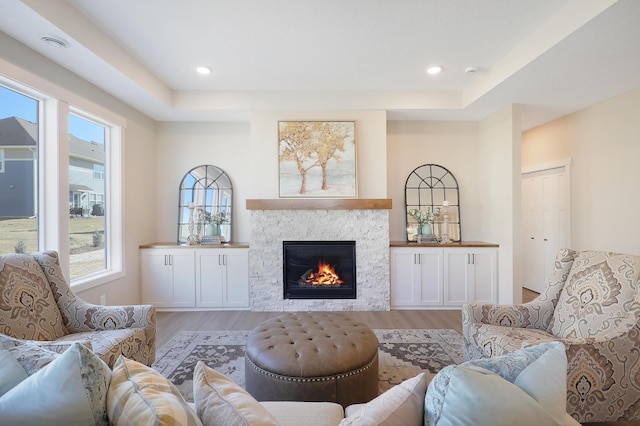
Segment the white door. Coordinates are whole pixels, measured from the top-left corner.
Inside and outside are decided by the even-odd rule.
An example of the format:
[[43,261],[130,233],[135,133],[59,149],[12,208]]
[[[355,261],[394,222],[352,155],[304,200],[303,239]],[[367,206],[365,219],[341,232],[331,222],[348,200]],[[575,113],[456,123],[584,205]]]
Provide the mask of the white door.
[[539,293],[543,290],[552,268],[556,253],[561,248],[568,247],[570,243],[569,232],[570,184],[568,172],[564,167],[529,173],[522,175],[522,191],[523,255],[522,263],[524,276],[523,281],[523,286]]

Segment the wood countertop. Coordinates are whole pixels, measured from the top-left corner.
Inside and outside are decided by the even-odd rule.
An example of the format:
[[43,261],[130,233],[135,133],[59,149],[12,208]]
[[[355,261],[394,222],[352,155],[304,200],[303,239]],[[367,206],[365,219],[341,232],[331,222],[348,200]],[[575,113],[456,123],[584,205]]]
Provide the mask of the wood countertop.
[[158,248],[171,249],[218,249],[231,248],[229,249],[238,248],[249,248],[249,244],[241,242],[239,243],[221,244],[199,245],[178,244],[174,242],[155,242],[157,243],[144,244],[139,246],[140,249]]
[[457,242],[446,244],[439,244],[435,242],[430,242],[422,243],[402,241],[390,241],[390,247],[438,247],[449,248],[482,247],[496,248],[500,246],[495,243],[484,242],[480,241],[467,241]]

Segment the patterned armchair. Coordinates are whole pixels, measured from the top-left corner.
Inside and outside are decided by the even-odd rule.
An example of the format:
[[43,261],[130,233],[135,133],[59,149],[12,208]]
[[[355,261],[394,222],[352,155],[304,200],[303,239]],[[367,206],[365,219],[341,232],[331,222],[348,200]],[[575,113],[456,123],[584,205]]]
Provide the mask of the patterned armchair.
[[502,355],[516,349],[548,341],[560,341],[565,345],[568,362],[567,381],[567,412],[579,422],[626,421],[640,420],[640,256],[592,251],[578,252],[563,248],[557,253],[554,269],[543,293],[530,303],[517,305],[468,304],[463,307],[464,356],[467,360]]
[[103,306],[90,304],[77,297],[68,286],[60,268],[58,254],[53,251],[32,254],[12,254],[0,256],[0,333],[21,339],[37,341],[39,345],[61,353],[75,342],[79,342],[90,348],[112,368],[119,354],[150,366],[155,361],[155,309],[149,305],[115,306]]

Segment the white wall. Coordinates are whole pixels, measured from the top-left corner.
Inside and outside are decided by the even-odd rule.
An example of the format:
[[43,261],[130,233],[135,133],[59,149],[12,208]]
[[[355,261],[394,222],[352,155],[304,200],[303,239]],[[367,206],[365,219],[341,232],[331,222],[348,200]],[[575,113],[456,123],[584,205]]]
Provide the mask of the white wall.
[[[20,81],[24,78],[26,73],[31,73],[70,93],[72,98],[80,98],[110,111],[126,120],[124,151],[124,219],[125,223],[124,254],[124,277],[79,293],[86,300],[93,303],[98,303],[102,294],[107,295],[107,304],[118,304],[139,303],[140,299],[138,246],[143,243],[155,240],[156,209],[155,122],[146,116],[30,49],[0,32],[0,57],[12,66],[0,66],[0,73]],[[34,87],[41,90],[45,88]]]
[[481,170],[479,174],[479,192],[481,199],[479,214],[482,219],[480,228],[483,241],[497,242],[500,246],[498,263],[499,279],[498,299],[500,303],[519,303],[522,297],[521,286],[514,278],[518,272],[518,265],[514,264],[517,254],[516,236],[519,235],[520,221],[520,135],[520,115],[519,106],[515,105],[504,108],[479,122],[479,154],[477,159]]
[[186,172],[197,165],[211,164],[222,168],[230,177],[234,186],[233,242],[249,242],[249,214],[246,209],[246,199],[270,199],[279,198],[278,171],[278,132],[277,121],[282,120],[340,120],[356,122],[358,193],[359,198],[386,198],[386,113],[378,111],[269,111],[271,112],[252,112],[251,123],[158,123],[157,189],[158,209],[163,212],[158,219],[158,240],[163,241],[175,241],[177,237],[177,214],[178,192],[180,181]]
[[255,174],[251,165],[253,153],[250,144],[249,123],[160,122],[157,126],[157,186],[153,189],[157,191],[158,211],[157,234],[154,241],[171,242],[177,242],[178,202],[178,195],[180,183],[185,174],[194,167],[205,164],[217,166],[226,172],[231,179],[233,187],[233,229],[232,242],[248,242],[248,221],[245,217],[245,200],[250,187],[255,184],[253,178]]
[[388,198],[392,198],[393,208],[390,217],[390,240],[395,241],[405,241],[406,237],[404,210],[405,196],[404,190],[407,177],[416,168],[425,164],[437,164],[446,168],[455,176],[459,186],[461,205],[461,226],[463,239],[468,241],[481,240],[479,207],[480,199],[478,191],[478,176],[481,166],[478,161],[478,123],[471,122],[390,121],[387,126],[387,176]]
[[637,195],[637,185],[640,180],[640,168],[638,163],[640,156],[640,88],[525,132],[522,141],[522,164],[527,167],[572,158],[571,173],[571,234],[572,248],[604,250],[640,254],[640,199]]

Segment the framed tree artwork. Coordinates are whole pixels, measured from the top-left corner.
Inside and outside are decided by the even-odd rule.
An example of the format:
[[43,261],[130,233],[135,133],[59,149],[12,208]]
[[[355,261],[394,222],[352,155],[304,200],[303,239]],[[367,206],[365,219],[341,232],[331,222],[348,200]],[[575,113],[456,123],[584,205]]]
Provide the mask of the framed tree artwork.
[[279,156],[279,194],[281,198],[295,197],[300,198],[357,198],[356,155],[355,121],[278,121]]

